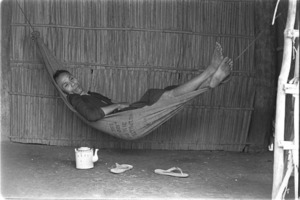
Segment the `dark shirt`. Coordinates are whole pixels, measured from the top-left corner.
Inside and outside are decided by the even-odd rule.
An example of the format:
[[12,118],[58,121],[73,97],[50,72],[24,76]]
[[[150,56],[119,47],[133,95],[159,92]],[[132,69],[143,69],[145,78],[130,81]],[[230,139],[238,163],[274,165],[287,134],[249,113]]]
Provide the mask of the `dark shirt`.
[[90,92],[87,93],[90,95],[86,95],[72,94],[68,95],[68,99],[71,104],[75,109],[78,112],[85,118],[89,121],[96,121],[103,118],[105,115],[104,111],[100,108],[103,107],[108,106],[113,104],[110,99],[98,93]]
[[[68,99],[71,104],[77,112],[81,114],[83,117],[89,121],[96,121],[101,119],[104,118],[105,114],[103,110],[100,108],[108,106],[113,104],[111,100],[111,99],[102,95],[98,93],[92,92],[88,92],[89,95],[85,95],[73,94],[68,95]],[[151,89],[147,90],[143,96],[141,97],[139,101],[133,103],[128,107],[121,110],[117,110],[113,112],[112,113],[125,111],[134,109],[141,108],[147,105],[149,106],[153,104],[157,101],[165,91],[170,90],[178,86],[170,86],[164,89]]]

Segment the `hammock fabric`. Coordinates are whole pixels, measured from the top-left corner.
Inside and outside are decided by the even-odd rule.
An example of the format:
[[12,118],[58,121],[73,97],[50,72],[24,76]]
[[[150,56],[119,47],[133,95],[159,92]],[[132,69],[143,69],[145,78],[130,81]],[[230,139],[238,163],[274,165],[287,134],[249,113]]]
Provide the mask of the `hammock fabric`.
[[148,134],[155,129],[172,117],[181,110],[182,110],[185,104],[186,103],[198,95],[210,89],[207,88],[201,89],[171,99],[165,100],[160,100],[150,106],[146,106],[142,108],[120,112],[113,114],[107,115],[102,119],[95,122],[90,122],[88,121],[76,111],[68,101],[65,93],[58,86],[53,78],[55,71],[60,69],[64,69],[64,67],[55,57],[45,45],[41,38],[39,36],[39,32],[35,31],[33,34],[33,39],[35,40],[44,62],[49,75],[54,85],[59,92],[60,95],[64,102],[68,107],[72,111],[86,123],[92,127],[98,130],[119,138],[128,140],[132,140],[140,138]]

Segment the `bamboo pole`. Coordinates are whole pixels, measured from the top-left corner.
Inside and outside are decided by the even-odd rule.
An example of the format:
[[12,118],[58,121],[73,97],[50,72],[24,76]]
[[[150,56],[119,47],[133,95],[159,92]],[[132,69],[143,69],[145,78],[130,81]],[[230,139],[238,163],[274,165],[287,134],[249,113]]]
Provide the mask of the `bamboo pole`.
[[280,186],[274,199],[277,200],[282,199],[282,194],[283,196],[284,191],[288,184],[289,178],[291,175],[293,171],[292,161],[291,160],[293,159],[291,154],[292,154],[290,150],[289,154],[287,170],[285,175]]
[[299,195],[298,193],[299,183],[299,171],[298,173],[299,167],[299,93],[295,98],[294,117],[294,142],[296,147],[293,151],[294,167],[294,187],[295,199],[298,199]]
[[[295,94],[297,95],[294,95],[294,137],[294,144],[296,148],[291,151],[293,151],[294,171],[294,187],[295,199],[298,199],[299,195],[298,196],[299,178],[299,171],[298,173],[299,167],[299,94]],[[296,56],[295,69],[294,77],[297,79],[299,79],[299,42]],[[298,92],[299,90],[299,80],[296,80],[298,85]]]
[[284,86],[287,82],[288,77],[290,70],[292,52],[293,38],[290,37],[290,31],[294,29],[296,11],[296,7],[297,1],[295,0],[289,0],[289,5],[288,12],[287,21],[284,33],[284,48],[282,65],[280,75],[278,81],[277,98],[276,107],[275,130],[274,153],[273,177],[272,198],[275,198],[277,193],[279,190],[281,183],[283,179],[284,167],[284,152],[283,148],[279,147],[279,142],[284,140],[285,115],[286,95],[284,90]]

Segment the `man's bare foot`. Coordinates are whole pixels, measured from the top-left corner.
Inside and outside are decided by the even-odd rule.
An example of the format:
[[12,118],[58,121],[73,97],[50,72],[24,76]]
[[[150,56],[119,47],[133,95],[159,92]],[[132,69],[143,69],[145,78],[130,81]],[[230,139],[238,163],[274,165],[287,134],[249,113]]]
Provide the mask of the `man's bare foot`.
[[210,64],[211,68],[212,66],[216,71],[224,58],[223,55],[222,47],[217,41],[215,47],[212,57],[212,59]]
[[231,72],[233,64],[233,61],[227,57],[225,57],[222,61],[217,70],[213,75],[211,80],[209,84],[210,87],[213,88],[214,88],[220,84]]
[[207,69],[203,72],[207,74],[206,75],[204,82],[201,83],[198,88],[199,89],[210,86],[210,84],[213,74],[217,71],[219,66],[224,58],[223,55],[223,53],[221,45],[217,42],[216,43],[215,48],[213,53],[210,65],[207,68]]

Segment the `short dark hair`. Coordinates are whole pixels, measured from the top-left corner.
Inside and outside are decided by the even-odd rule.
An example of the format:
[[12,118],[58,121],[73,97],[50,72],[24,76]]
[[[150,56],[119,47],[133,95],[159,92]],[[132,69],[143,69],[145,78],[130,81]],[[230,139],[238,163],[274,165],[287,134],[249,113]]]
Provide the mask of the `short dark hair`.
[[58,70],[54,73],[53,77],[55,81],[56,81],[60,74],[65,73],[71,74],[69,71],[65,70]]

